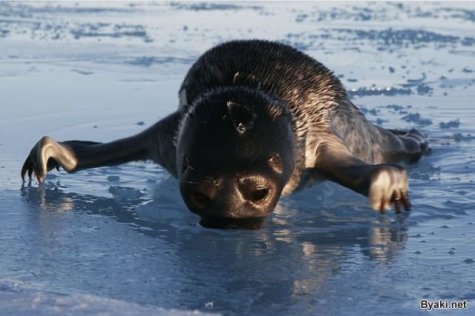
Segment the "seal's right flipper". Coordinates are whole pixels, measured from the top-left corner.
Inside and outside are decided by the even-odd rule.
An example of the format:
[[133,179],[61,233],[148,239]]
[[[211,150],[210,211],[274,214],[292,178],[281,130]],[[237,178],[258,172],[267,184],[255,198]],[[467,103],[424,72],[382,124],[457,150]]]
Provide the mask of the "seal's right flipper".
[[30,152],[23,165],[21,173],[21,176],[24,182],[26,173],[28,173],[29,179],[34,174],[40,183],[42,183],[48,171],[54,168],[58,169],[60,165],[65,171],[72,172],[77,168],[78,161],[73,150],[67,145],[59,143],[50,137],[44,136],[37,142]]
[[176,174],[175,165],[175,151],[173,139],[178,127],[179,113],[175,112],[139,134],[107,143],[102,143],[87,141],[69,141],[59,142],[47,136],[41,138],[30,152],[23,165],[21,173],[23,181],[27,172],[30,179],[33,173],[41,184],[44,180],[49,170],[61,167],[70,173],[85,169],[111,165],[115,165],[138,160],[154,160],[169,170],[172,174]]

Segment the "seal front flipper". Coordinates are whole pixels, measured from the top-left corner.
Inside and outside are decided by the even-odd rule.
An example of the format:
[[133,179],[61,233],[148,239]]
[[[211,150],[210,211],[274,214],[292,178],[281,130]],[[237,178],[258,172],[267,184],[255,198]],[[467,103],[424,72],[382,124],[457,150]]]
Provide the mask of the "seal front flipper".
[[336,182],[359,193],[369,197],[370,202],[373,209],[382,212],[390,209],[393,204],[397,213],[403,208],[409,211],[410,205],[408,190],[408,177],[406,171],[400,166],[393,164],[386,164],[370,165],[351,155],[345,145],[335,135],[329,134],[323,136],[321,141],[316,144],[314,158],[306,162],[306,167],[312,167],[329,180]]
[[68,145],[64,145],[59,143],[50,137],[44,136],[37,142],[30,152],[23,165],[21,173],[21,176],[24,182],[26,173],[28,173],[30,180],[33,172],[39,182],[42,183],[48,171],[54,168],[59,169],[59,165],[68,172],[72,172],[77,166],[78,161],[74,153]]
[[102,143],[87,141],[69,141],[59,142],[48,136],[42,137],[30,152],[23,165],[21,173],[23,181],[27,173],[30,178],[34,174],[40,183],[44,181],[48,171],[61,167],[69,173],[73,173],[80,170],[104,166],[115,165],[138,160],[152,160],[160,164],[168,170],[172,175],[176,175],[175,146],[173,141],[178,125],[180,114],[175,112],[139,134],[107,143]]

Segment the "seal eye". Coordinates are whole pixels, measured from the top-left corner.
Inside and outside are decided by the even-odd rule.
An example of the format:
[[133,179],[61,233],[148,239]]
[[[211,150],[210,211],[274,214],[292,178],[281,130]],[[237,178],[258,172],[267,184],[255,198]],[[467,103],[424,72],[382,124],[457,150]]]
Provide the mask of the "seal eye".
[[273,169],[275,171],[278,173],[282,173],[283,171],[282,159],[281,158],[279,154],[275,154],[268,160],[269,164]]
[[246,131],[252,128],[256,119],[257,115],[253,112],[249,106],[244,105],[240,104],[230,101],[226,103],[228,109],[228,113],[233,124],[235,128],[239,135],[243,135]]

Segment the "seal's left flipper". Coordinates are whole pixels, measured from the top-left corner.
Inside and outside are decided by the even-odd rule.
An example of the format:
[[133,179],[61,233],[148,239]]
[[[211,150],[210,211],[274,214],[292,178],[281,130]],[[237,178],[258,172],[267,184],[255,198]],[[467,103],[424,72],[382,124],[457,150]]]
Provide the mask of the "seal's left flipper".
[[327,178],[359,193],[368,196],[373,209],[382,212],[389,210],[393,205],[398,213],[402,207],[409,211],[410,205],[407,172],[400,166],[393,164],[386,164],[370,165],[351,155],[345,145],[335,136],[329,136],[333,139],[320,142],[316,148],[314,169]]

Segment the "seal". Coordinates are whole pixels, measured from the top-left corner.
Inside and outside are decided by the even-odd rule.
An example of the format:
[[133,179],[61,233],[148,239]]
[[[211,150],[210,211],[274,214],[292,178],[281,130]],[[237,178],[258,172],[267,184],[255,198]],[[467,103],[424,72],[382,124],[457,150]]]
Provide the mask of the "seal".
[[395,163],[405,160],[413,163],[429,151],[428,142],[420,132],[414,129],[407,131],[389,130],[371,124],[351,101],[339,79],[323,65],[300,51],[281,43],[259,40],[243,40],[223,43],[205,52],[193,65],[187,74],[179,91],[179,105],[176,111],[137,135],[107,143],[84,141],[58,141],[46,136],[41,138],[28,155],[21,171],[22,178],[34,174],[41,184],[51,169],[60,167],[70,173],[86,169],[138,160],[152,160],[164,167],[170,174],[179,179],[181,195],[190,210],[201,216],[203,225],[210,227],[263,218],[272,212],[280,198],[312,183],[327,179],[338,183],[369,198],[372,208],[382,212],[394,207],[397,212],[410,208],[407,171]]

